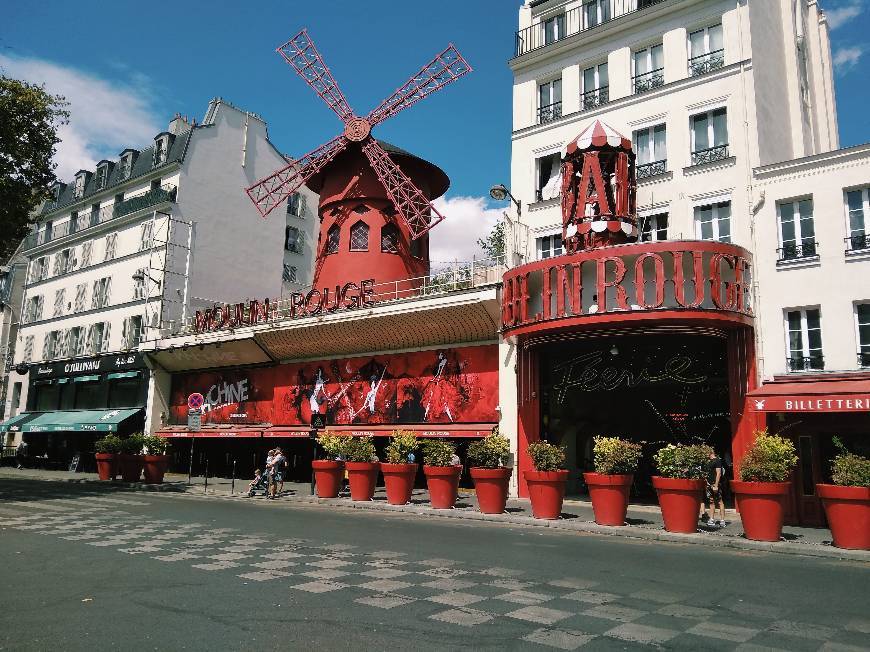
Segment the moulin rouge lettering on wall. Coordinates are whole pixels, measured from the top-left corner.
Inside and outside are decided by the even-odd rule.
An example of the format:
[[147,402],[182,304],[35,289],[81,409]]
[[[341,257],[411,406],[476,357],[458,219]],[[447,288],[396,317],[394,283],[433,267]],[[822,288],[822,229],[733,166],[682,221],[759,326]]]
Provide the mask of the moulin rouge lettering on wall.
[[667,381],[683,384],[699,384],[707,381],[707,375],[695,375],[690,372],[694,362],[692,358],[683,354],[676,354],[667,359],[659,370],[653,370],[646,366],[639,369],[633,369],[605,363],[610,356],[605,351],[593,351],[572,358],[553,367],[553,372],[559,379],[553,386],[558,403],[563,403],[569,389],[585,392],[614,390],[622,386],[630,388]]
[[334,288],[312,289],[307,292],[295,292],[291,294],[289,301],[284,304],[266,299],[262,301],[254,300],[247,303],[227,304],[195,312],[194,329],[198,333],[252,325],[287,317],[291,318],[311,316],[343,310],[372,307],[374,303],[374,279],[366,279],[359,283],[351,282]]

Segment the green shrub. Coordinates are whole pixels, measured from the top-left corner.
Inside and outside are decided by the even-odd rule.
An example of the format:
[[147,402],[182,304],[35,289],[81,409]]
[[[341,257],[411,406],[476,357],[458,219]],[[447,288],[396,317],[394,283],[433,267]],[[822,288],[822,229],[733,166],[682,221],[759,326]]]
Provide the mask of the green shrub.
[[121,448],[121,440],[117,435],[109,434],[95,442],[94,449],[96,453],[118,453]]
[[120,447],[119,452],[123,454],[134,455],[141,454],[144,443],[144,435],[141,433],[135,433],[125,438],[120,440]]
[[560,470],[565,468],[566,447],[555,445],[545,441],[538,441],[530,444],[527,450],[536,471],[543,472]]
[[317,442],[323,449],[329,458],[333,459],[340,456],[344,458],[344,448],[349,437],[333,434],[329,431],[325,431],[324,433],[317,437]]
[[472,467],[487,468],[500,468],[510,453],[510,443],[507,438],[494,433],[480,440],[475,441],[469,445],[468,452],[468,459]]
[[595,436],[594,440],[593,453],[595,473],[608,475],[615,474],[630,474],[635,472],[642,456],[642,445],[616,437]]
[[840,452],[832,461],[832,479],[834,484],[843,486],[870,487],[870,459],[850,452],[845,447],[838,437],[834,437],[833,442]]
[[793,443],[789,440],[777,435],[771,435],[765,430],[755,432],[756,436],[754,443],[744,457],[740,467],[740,476],[742,481],[757,482],[783,482],[787,481],[798,460]]
[[148,455],[165,455],[169,445],[169,443],[167,439],[155,436],[147,436],[143,438],[143,443]]
[[343,457],[345,461],[354,462],[370,462],[377,461],[376,451],[372,436],[362,436],[358,437],[345,437],[343,449]]
[[398,429],[393,431],[389,442],[385,450],[386,459],[389,463],[396,464],[404,464],[408,463],[408,456],[416,452],[420,445],[419,441],[415,434],[411,431]]
[[688,479],[701,479],[705,477],[705,464],[708,460],[710,453],[714,451],[710,446],[701,444],[688,445],[684,444],[670,444],[658,450],[654,456],[655,462],[660,476],[669,478]]
[[447,440],[434,438],[424,440],[421,445],[423,450],[425,464],[432,466],[450,466],[456,450],[455,444]]

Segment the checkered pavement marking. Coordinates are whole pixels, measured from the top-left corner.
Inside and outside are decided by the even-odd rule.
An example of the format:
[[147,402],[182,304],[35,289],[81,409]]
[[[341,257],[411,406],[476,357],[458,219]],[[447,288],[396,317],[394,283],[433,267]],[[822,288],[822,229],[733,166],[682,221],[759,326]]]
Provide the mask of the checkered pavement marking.
[[558,649],[565,650],[575,650],[593,640],[596,636],[579,631],[542,628],[534,631],[524,637],[523,640]]

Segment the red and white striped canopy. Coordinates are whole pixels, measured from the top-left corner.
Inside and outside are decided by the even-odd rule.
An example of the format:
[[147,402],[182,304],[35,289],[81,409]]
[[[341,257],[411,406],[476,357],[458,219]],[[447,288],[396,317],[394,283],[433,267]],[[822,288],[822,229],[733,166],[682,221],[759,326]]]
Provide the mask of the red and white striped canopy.
[[568,142],[563,148],[562,154],[563,158],[578,151],[592,148],[601,148],[607,146],[629,150],[632,148],[631,141],[607,124],[599,120],[595,120],[592,124],[585,128],[578,137]]

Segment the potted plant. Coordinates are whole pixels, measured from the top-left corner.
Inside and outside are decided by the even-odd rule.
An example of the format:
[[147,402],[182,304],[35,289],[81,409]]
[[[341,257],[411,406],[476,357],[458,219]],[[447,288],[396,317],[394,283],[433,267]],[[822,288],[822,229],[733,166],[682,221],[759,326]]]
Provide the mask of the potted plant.
[[657,451],[654,457],[659,475],[653,476],[652,481],[657,493],[665,528],[669,532],[692,533],[697,532],[698,513],[705,489],[704,466],[713,450],[710,446],[699,444],[669,444]]
[[383,474],[387,497],[387,503],[395,505],[404,505],[410,501],[418,466],[414,461],[416,459],[414,455],[419,447],[419,442],[416,436],[412,431],[404,430],[394,430],[385,451],[387,461],[381,463],[381,470]]
[[832,461],[832,476],[833,484],[817,484],[817,493],[822,501],[835,546],[848,549],[870,550],[870,459],[847,451],[838,437],[834,437],[833,442],[840,452]]
[[377,457],[372,436],[348,437],[344,444],[344,459],[350,487],[352,501],[371,501],[373,497],[379,472],[380,464]]
[[540,519],[558,519],[560,515],[565,493],[568,475],[568,471],[564,469],[565,463],[565,447],[551,444],[545,441],[539,441],[529,444],[527,451],[531,459],[534,470],[524,470],[524,477],[528,486],[533,516]]
[[505,511],[509,482],[513,470],[503,466],[503,462],[507,460],[510,450],[510,443],[507,438],[499,435],[496,427],[489,436],[471,443],[468,448],[468,457],[470,465],[470,473],[475,485],[479,508],[482,513],[493,514],[500,514]]
[[635,472],[642,456],[642,448],[640,444],[616,437],[595,436],[594,440],[593,453],[594,472],[584,472],[584,479],[588,487],[596,524],[602,525],[619,526],[624,525],[628,504],[630,490]]
[[461,465],[455,464],[456,458],[456,448],[453,442],[443,439],[427,439],[422,442],[424,461],[424,473],[426,477],[431,506],[436,509],[453,509],[458,493],[458,486],[460,474],[462,469]]
[[120,440],[115,434],[109,434],[95,442],[94,446],[96,463],[100,480],[114,480],[118,472],[118,452],[120,448]]
[[162,484],[169,462],[169,457],[166,453],[169,443],[167,439],[155,436],[148,436],[144,438],[144,444],[146,452],[143,456],[144,468],[144,480],[146,484]]
[[312,460],[312,470],[315,477],[316,493],[319,498],[333,498],[337,497],[341,489],[344,468],[343,453],[348,437],[334,435],[327,431],[317,438],[317,442],[325,452],[326,459]]
[[740,481],[736,480],[731,483],[740,513],[745,535],[749,539],[763,541],[780,541],[786,502],[790,486],[789,477],[798,460],[793,443],[783,437],[769,434],[766,429],[755,433],[755,440],[740,464]]
[[135,433],[125,438],[120,440],[119,461],[119,468],[121,477],[124,482],[137,482],[142,474],[143,467],[142,448],[143,450],[144,437],[142,433]]

